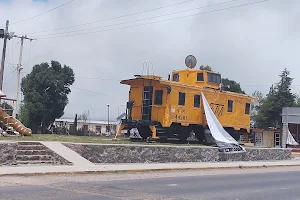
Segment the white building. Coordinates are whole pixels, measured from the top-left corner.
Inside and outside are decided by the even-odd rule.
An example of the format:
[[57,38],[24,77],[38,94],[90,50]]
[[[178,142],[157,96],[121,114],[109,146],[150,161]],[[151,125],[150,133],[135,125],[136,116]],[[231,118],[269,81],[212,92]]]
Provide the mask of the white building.
[[[104,134],[106,133],[106,129],[108,125],[108,122],[106,121],[89,120],[85,121],[81,120],[78,120],[77,123],[77,129],[83,129],[93,133],[97,133]],[[69,131],[74,125],[74,119],[56,119],[54,123],[55,126],[60,127],[66,127]],[[111,122],[110,120],[109,124],[111,128],[111,134],[115,134],[117,130],[116,130],[118,123],[118,122],[113,121]]]

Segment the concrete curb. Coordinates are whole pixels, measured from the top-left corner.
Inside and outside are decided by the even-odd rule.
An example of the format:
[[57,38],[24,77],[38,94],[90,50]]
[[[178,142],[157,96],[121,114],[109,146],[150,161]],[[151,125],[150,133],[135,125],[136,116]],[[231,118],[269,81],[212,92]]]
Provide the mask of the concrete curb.
[[265,168],[286,167],[299,167],[300,165],[300,164],[296,163],[298,164],[267,164],[249,165],[223,166],[218,166],[214,167],[210,166],[196,167],[179,167],[167,168],[161,167],[163,168],[142,169],[129,169],[111,170],[107,169],[97,170],[72,171],[64,171],[50,172],[24,173],[15,173],[1,174],[0,172],[0,177],[7,176],[34,176],[55,175],[71,175],[92,174],[97,174],[128,173],[133,173],[150,172],[171,171],[175,171],[196,170],[207,170],[228,169],[242,169],[261,168]]

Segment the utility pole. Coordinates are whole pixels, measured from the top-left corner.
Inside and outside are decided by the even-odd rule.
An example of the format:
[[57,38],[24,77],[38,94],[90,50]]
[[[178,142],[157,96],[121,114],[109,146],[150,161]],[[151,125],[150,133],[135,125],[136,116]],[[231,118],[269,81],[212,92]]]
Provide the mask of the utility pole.
[[4,40],[2,54],[1,66],[0,71],[0,90],[2,91],[3,84],[4,68],[5,59],[6,55],[5,56],[6,52],[6,47],[8,36],[8,30],[9,22],[7,19],[6,23],[6,27],[4,33]]
[[17,113],[18,109],[19,99],[20,83],[21,71],[23,69],[22,66],[22,59],[23,47],[24,39],[27,39],[31,41],[36,39],[29,38],[25,35],[26,36],[13,36],[21,39],[21,43],[19,57],[19,61],[17,67],[17,78],[16,95],[16,102],[14,111],[14,115],[13,115],[16,119],[17,117]]

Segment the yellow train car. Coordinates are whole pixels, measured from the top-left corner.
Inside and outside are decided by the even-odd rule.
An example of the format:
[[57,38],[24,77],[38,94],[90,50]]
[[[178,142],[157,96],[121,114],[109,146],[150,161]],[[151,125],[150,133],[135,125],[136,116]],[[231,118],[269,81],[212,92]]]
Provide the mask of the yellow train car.
[[141,137],[144,139],[178,138],[185,141],[189,136],[192,130],[200,142],[205,144],[205,138],[204,131],[207,127],[207,124],[201,97],[202,91],[222,126],[236,139],[238,140],[241,134],[250,133],[250,120],[251,108],[250,108],[252,97],[244,94],[240,94],[223,90],[220,86],[221,82],[221,74],[212,71],[197,69],[186,69],[173,71],[170,77],[166,80],[161,77],[152,75],[150,76],[135,75],[135,78],[121,81],[121,84],[126,84],[130,86],[129,99],[127,103],[127,112],[126,119],[123,119],[119,130],[116,136],[121,136],[121,131],[125,129],[129,130],[133,128],[137,128]]

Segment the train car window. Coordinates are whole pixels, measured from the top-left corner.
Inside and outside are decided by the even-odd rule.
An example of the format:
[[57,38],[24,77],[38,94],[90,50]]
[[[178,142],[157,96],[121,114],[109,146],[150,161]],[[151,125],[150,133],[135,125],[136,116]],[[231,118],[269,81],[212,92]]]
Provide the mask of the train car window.
[[200,106],[200,95],[194,95],[194,107],[199,108]]
[[178,105],[180,105],[184,106],[185,104],[185,93],[179,92]]
[[203,73],[197,73],[197,81],[204,81]]
[[245,114],[250,114],[250,104],[248,103],[246,103],[245,108]]
[[154,104],[157,105],[162,105],[163,90],[156,90],[155,93],[155,97]]
[[233,112],[233,101],[232,100],[228,100],[228,112]]
[[216,83],[220,84],[221,82],[221,78],[220,74],[210,73],[208,73],[208,82],[215,83]]
[[179,81],[179,74],[173,74],[172,81],[180,82]]

